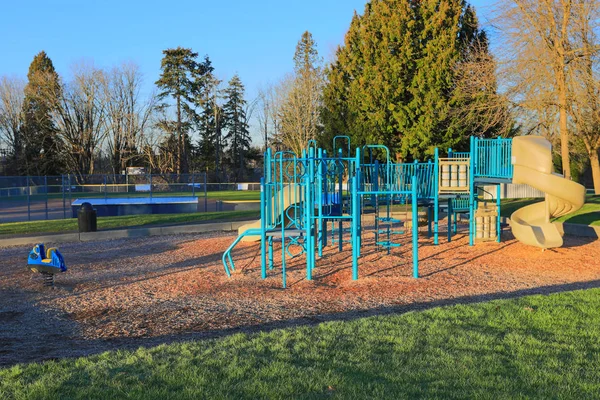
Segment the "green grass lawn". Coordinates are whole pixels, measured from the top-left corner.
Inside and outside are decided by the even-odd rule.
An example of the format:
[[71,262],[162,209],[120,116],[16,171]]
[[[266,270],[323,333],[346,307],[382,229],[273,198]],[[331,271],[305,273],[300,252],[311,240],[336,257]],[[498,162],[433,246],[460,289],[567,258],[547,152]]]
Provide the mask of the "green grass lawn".
[[237,399],[342,398],[346,399],[481,398],[491,399],[506,398],[599,398],[600,387],[600,289],[438,308],[422,312],[367,318],[346,322],[330,322],[311,327],[300,327],[255,334],[237,334],[221,339],[167,345],[134,351],[115,351],[84,358],[15,366],[0,371],[0,398],[7,399],[107,399],[226,398]]
[[[260,218],[260,211],[227,211],[225,212],[191,213],[173,214],[158,214],[136,215],[113,217],[99,217],[97,221],[99,231],[100,230],[135,227],[153,225],[179,224],[195,222],[252,218]],[[11,235],[41,233],[53,233],[73,231],[77,231],[77,219],[73,218],[69,219],[7,223],[0,224],[0,235]]]
[[[576,212],[556,219],[555,221],[588,225],[600,226],[600,196],[596,195],[588,195],[586,198],[586,202],[582,208]],[[501,210],[501,215],[509,218],[511,214],[518,209],[527,205],[545,200],[542,198],[528,198],[526,199],[507,199],[502,201]]]

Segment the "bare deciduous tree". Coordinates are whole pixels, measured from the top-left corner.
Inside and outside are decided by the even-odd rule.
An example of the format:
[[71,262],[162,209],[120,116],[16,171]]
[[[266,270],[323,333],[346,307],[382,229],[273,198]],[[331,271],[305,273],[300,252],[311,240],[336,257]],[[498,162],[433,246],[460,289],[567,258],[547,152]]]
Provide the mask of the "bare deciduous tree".
[[484,136],[488,134],[510,136],[514,130],[515,112],[508,98],[502,93],[498,91],[497,72],[497,62],[487,49],[487,43],[476,42],[463,60],[454,67],[455,85],[455,101],[462,105],[453,109],[454,117],[459,121],[461,126],[468,126],[474,134]]
[[582,52],[579,57],[573,60],[573,74],[569,86],[574,98],[570,101],[570,112],[577,137],[583,144],[589,158],[592,172],[595,193],[600,195],[600,166],[598,152],[600,148],[600,72],[598,36],[598,30],[600,23],[600,5],[596,2],[579,1],[576,6],[580,9],[575,16],[574,40],[581,44]]
[[64,152],[67,168],[80,178],[85,175],[94,173],[94,162],[96,153],[99,149],[106,135],[107,100],[104,95],[105,75],[101,70],[89,65],[82,65],[74,68],[73,75],[73,80],[63,87],[59,99],[60,104],[55,109],[55,118],[58,129],[64,142],[67,147]]
[[106,76],[103,87],[106,104],[106,116],[105,121],[107,133],[107,147],[110,154],[112,170],[114,174],[118,174],[127,167],[130,161],[140,157],[140,143],[144,130],[148,128],[150,118],[155,105],[155,97],[152,93],[147,99],[143,99],[140,92],[143,81],[142,75],[137,64],[123,64],[119,67],[113,68]]
[[276,143],[279,132],[279,119],[277,109],[278,105],[277,100],[276,87],[272,85],[268,85],[267,87],[260,90],[259,93],[257,107],[257,119],[259,126],[259,130],[264,143],[264,152],[272,144]]
[[315,76],[309,79],[300,79],[296,76],[290,75],[283,79],[278,86],[276,90],[277,118],[279,127],[278,132],[278,139],[284,148],[287,148],[299,155],[306,146],[308,141],[317,137],[319,124],[319,111],[321,103],[321,95],[322,81],[320,76]]
[[17,78],[2,77],[0,80],[0,141],[4,142],[15,159],[18,159],[22,148],[22,142],[21,135],[23,120],[21,115],[23,107],[25,82]]
[[560,134],[560,143],[563,173],[567,179],[571,177],[569,145],[572,136],[569,127],[569,103],[573,95],[568,84],[572,72],[572,62],[583,54],[582,44],[575,39],[576,21],[584,9],[580,5],[594,0],[503,0],[499,8],[498,23],[503,34],[504,68],[509,78],[507,82],[511,98],[521,106],[528,110],[553,109],[558,115],[558,130]]

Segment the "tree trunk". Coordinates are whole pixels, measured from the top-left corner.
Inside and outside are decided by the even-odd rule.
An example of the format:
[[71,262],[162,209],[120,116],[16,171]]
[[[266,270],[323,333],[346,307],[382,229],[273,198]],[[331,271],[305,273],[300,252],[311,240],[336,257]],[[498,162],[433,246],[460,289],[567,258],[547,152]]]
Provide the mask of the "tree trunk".
[[561,108],[560,115],[560,127],[561,147],[562,169],[563,174],[566,179],[571,179],[570,159],[569,150],[569,136],[567,124],[567,115],[566,110]]
[[598,149],[596,148],[589,153],[589,155],[591,166],[593,179],[594,189],[595,194],[600,194],[600,165],[598,153]]
[[565,57],[565,52],[568,47],[568,29],[571,13],[571,1],[568,1],[564,6],[562,17],[562,22],[560,40],[555,40],[555,47],[558,53],[558,68],[557,73],[560,120],[559,124],[561,143],[561,153],[563,174],[566,179],[571,179],[569,147],[568,117],[567,112],[569,105],[567,99],[568,95],[567,76],[567,61]]

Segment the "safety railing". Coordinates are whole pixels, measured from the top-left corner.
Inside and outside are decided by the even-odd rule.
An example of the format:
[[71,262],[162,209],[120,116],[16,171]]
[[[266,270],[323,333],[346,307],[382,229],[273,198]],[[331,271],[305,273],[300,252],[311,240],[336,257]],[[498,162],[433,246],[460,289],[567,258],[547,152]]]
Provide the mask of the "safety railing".
[[362,190],[387,192],[392,191],[396,192],[401,191],[411,192],[411,180],[413,176],[417,176],[417,195],[419,199],[432,199],[435,195],[435,164],[431,162],[425,163],[403,163],[397,164],[391,163],[361,164],[361,181],[360,183]]
[[513,167],[511,163],[511,154],[512,140],[500,138],[494,139],[487,139],[471,138],[472,160],[474,178],[508,179],[512,179],[513,171]]

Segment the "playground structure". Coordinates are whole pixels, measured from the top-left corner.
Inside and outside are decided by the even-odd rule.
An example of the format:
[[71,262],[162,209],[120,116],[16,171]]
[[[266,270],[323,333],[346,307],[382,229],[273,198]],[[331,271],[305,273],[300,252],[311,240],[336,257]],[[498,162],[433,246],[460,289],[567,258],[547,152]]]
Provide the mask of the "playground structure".
[[[264,280],[273,268],[274,242],[281,241],[281,261],[282,283],[286,288],[286,260],[304,255],[306,259],[306,280],[312,280],[317,258],[322,257],[324,246],[337,246],[341,253],[344,243],[350,244],[352,251],[352,279],[358,279],[363,237],[370,232],[378,249],[389,252],[400,245],[396,237],[409,231],[412,238],[412,276],[419,277],[418,261],[419,209],[427,210],[427,234],[438,245],[440,212],[447,214],[447,238],[449,242],[457,231],[457,215],[466,213],[469,223],[469,242],[471,246],[480,241],[501,241],[500,183],[526,183],[547,193],[545,201],[518,209],[511,217],[511,226],[514,236],[523,243],[544,249],[562,246],[562,237],[550,219],[579,210],[584,203],[585,188],[552,172],[551,144],[542,137],[529,136],[510,139],[485,139],[470,137],[470,152],[453,152],[450,148],[444,158],[436,147],[433,160],[425,162],[393,163],[388,148],[382,145],[366,145],[351,152],[350,137],[337,135],[333,140],[333,154],[329,154],[311,141],[300,156],[286,150],[274,153],[268,148],[265,154],[264,175],[261,181],[261,220],[239,228],[239,236],[223,254],[222,259],[226,274],[230,277],[235,268],[232,251],[240,241],[260,241],[261,276]],[[496,193],[487,193],[491,199],[484,199],[484,186],[496,185]],[[401,217],[397,211],[400,206],[405,212]]]
[[57,248],[48,248],[46,251],[44,244],[42,243],[34,246],[28,257],[28,265],[33,272],[41,273],[44,277],[44,285],[50,287],[54,287],[54,278],[55,274],[66,271],[67,268],[62,255]]

